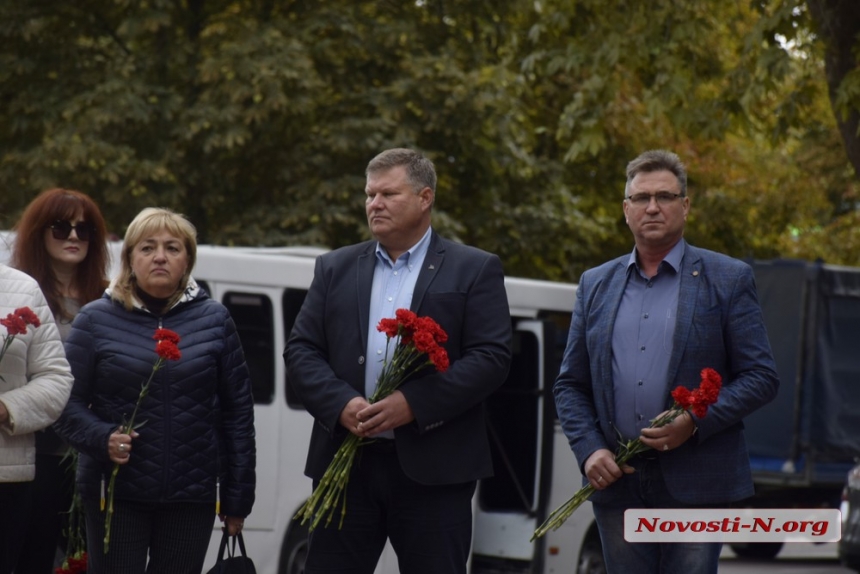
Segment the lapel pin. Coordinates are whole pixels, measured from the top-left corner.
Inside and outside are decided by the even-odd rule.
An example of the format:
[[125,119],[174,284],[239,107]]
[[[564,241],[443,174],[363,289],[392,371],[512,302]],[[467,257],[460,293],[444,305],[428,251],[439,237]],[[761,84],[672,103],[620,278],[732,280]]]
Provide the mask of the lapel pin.
[[428,269],[432,270],[435,269],[435,268],[433,264],[430,264],[428,268]]

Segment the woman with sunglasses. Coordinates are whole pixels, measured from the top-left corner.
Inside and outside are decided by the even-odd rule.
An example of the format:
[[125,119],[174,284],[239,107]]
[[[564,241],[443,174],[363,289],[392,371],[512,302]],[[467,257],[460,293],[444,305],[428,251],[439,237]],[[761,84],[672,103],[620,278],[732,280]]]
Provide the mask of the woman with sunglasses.
[[[100,297],[106,288],[108,257],[105,222],[95,202],[85,194],[68,189],[49,189],[37,196],[26,208],[15,228],[17,234],[9,264],[35,278],[44,295],[64,342],[70,330],[72,320],[83,305]],[[36,473],[33,501],[26,531],[26,540],[15,572],[52,574],[56,552],[61,540],[63,517],[70,507],[74,476],[67,461],[62,461],[68,446],[49,428],[36,433]]]

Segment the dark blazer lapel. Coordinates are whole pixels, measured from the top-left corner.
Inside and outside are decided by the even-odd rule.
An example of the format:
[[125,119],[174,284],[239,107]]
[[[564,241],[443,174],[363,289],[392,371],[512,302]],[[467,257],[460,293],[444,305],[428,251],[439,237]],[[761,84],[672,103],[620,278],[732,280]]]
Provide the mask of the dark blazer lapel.
[[442,266],[445,253],[445,248],[441,239],[435,232],[431,232],[430,244],[417,280],[413,294],[410,310],[417,313],[429,286]]
[[[603,395],[605,407],[608,411],[602,415],[607,416],[609,421],[614,421],[614,393],[612,371],[612,336],[617,314],[626,285],[627,273],[627,258],[622,258],[606,278],[608,284],[605,292],[602,296],[604,309],[598,322],[596,331],[600,339],[595,348],[606,349],[600,355],[598,362],[599,368],[595,370],[598,381],[594,381],[596,387],[600,389]],[[613,432],[611,438],[614,442],[617,438]]]
[[370,242],[368,248],[360,254],[357,261],[356,280],[357,307],[358,315],[359,327],[362,343],[362,349],[366,349],[367,343],[370,304],[373,276],[376,263],[376,242]]
[[[703,277],[702,260],[695,248],[687,244],[683,258],[681,262],[679,296],[673,345],[667,376],[668,382],[666,400],[667,404],[671,404],[670,393],[678,384],[684,384],[684,381],[677,381],[680,364],[691,330],[693,318],[698,299],[698,293]],[[686,383],[696,383],[696,381],[689,381]]]

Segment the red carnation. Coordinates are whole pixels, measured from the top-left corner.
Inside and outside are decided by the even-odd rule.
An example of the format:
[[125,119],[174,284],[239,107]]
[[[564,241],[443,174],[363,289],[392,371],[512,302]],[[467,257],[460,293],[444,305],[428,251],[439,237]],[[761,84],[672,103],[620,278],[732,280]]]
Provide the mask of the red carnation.
[[156,348],[156,352],[160,358],[165,360],[176,361],[181,358],[181,353],[175,343],[166,339],[158,341]]
[[429,354],[435,350],[438,346],[432,334],[427,331],[417,331],[414,335],[413,340],[416,350],[421,353],[425,353]]
[[417,328],[417,324],[418,318],[416,314],[410,310],[402,308],[395,311],[395,316],[397,320],[402,326],[405,329],[413,331]]
[[418,317],[418,328],[422,331],[426,332],[433,336],[437,343],[443,343],[447,341],[447,334],[436,321],[429,317]]
[[10,312],[5,319],[0,319],[0,323],[6,328],[9,336],[15,336],[25,334],[27,333],[26,324],[21,318],[21,317]]
[[442,347],[438,347],[435,351],[430,354],[430,359],[438,372],[444,372],[448,369],[450,364],[448,355],[446,351]]
[[173,331],[168,329],[161,328],[156,330],[154,336],[153,334],[153,339],[157,341],[168,341],[177,346],[180,341],[180,337],[177,333]]
[[[0,348],[0,360],[1,362],[6,352],[13,342],[16,336],[26,334],[28,325],[38,328],[41,324],[37,315],[28,307],[17,308],[13,313],[9,313],[6,318],[0,319],[0,325],[4,326],[7,331],[7,335],[3,337],[3,342]],[[0,380],[4,380],[1,375]]]
[[385,333],[388,338],[393,338],[397,336],[399,327],[399,324],[396,319],[389,318],[385,318],[379,321],[377,328],[378,331]]
[[719,373],[711,368],[706,368],[701,371],[701,382],[699,387],[692,392],[692,405],[689,407],[698,418],[703,418],[707,413],[708,407],[717,402],[718,396],[721,389],[722,379]]
[[23,307],[15,310],[15,315],[19,316],[23,320],[25,324],[30,325],[37,329],[41,324],[40,320],[36,314],[28,307]]
[[685,409],[690,408],[693,403],[693,393],[687,387],[679,386],[671,392],[672,399],[680,406]]

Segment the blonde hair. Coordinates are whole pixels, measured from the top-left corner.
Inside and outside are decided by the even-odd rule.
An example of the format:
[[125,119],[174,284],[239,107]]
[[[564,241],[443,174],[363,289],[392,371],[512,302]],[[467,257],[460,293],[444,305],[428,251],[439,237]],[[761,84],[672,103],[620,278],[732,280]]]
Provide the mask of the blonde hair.
[[196,261],[197,236],[196,229],[184,216],[165,208],[154,208],[150,207],[141,211],[130,224],[125,235],[121,252],[120,271],[111,288],[111,298],[123,304],[128,311],[133,308],[136,283],[131,263],[132,253],[138,243],[155,234],[164,231],[182,240],[187,253],[188,263],[185,273],[180,280],[177,290],[169,300],[166,308],[169,309],[182,295]]

